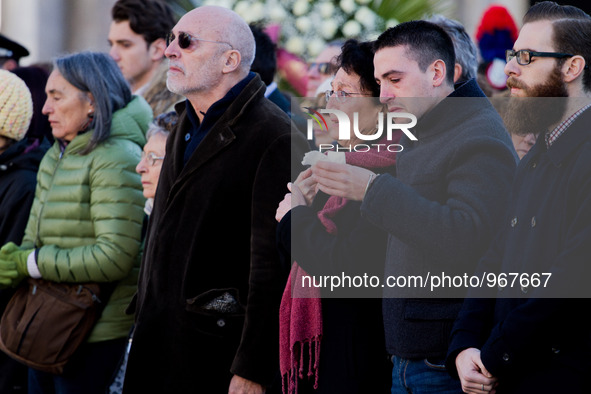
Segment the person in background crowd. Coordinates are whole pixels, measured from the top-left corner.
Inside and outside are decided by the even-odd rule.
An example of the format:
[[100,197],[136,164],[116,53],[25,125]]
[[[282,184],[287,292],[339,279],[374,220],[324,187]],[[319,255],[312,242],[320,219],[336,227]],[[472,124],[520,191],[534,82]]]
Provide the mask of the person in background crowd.
[[[172,31],[165,54],[169,60],[167,85],[171,91],[184,95],[188,100],[175,106],[180,122],[168,143],[148,228],[137,296],[135,330],[124,385],[124,393],[166,392],[185,393],[200,391],[211,393],[263,393],[275,378],[278,367],[278,309],[285,278],[281,270],[275,239],[275,208],[283,197],[285,185],[291,178],[292,137],[307,146],[301,134],[291,134],[290,118],[275,105],[264,98],[265,85],[257,74],[249,71],[256,52],[254,38],[248,25],[233,11],[221,7],[203,6],[190,11],[182,17]],[[293,165],[296,175],[300,166]]]
[[[517,160],[508,134],[499,116],[473,79],[454,89],[453,79],[455,59],[452,40],[442,28],[427,21],[413,21],[400,24],[384,32],[376,41],[374,61],[376,79],[380,85],[380,97],[390,112],[407,112],[417,117],[417,125],[411,129],[417,141],[404,134],[399,143],[405,148],[397,155],[397,177],[346,164],[319,161],[312,168],[314,179],[324,193],[362,202],[361,213],[368,221],[389,233],[385,272],[386,276],[414,275],[429,272],[473,272],[476,262],[489,245],[500,221],[499,216],[505,208]],[[444,363],[451,326],[463,301],[455,298],[429,299],[401,298],[398,287],[384,290],[383,313],[387,350],[393,360],[392,393],[424,392],[459,393],[461,385],[446,373]]]
[[[336,141],[330,134],[328,129],[323,125],[319,125],[315,122],[312,124],[313,128],[313,140],[309,141],[312,150],[318,150],[322,144],[332,144]],[[313,109],[317,110],[320,108],[326,108],[327,102],[326,91],[332,90],[331,81],[332,83],[332,77],[326,80],[319,86],[318,90],[325,92],[322,94],[318,94]]]
[[0,242],[3,246],[6,242],[20,242],[23,236],[31,205],[33,200],[36,181],[36,174],[39,163],[46,149],[36,149],[39,145],[31,147],[31,142],[25,139],[25,136],[30,124],[33,112],[33,104],[30,92],[25,83],[16,75],[8,71],[0,70],[0,173],[1,179],[0,204]]
[[43,68],[38,66],[29,66],[27,67],[19,67],[11,71],[25,82],[31,93],[33,104],[33,115],[29,129],[25,136],[29,140],[33,139],[41,143],[43,139],[47,139],[51,145],[54,141],[47,115],[42,113],[42,109],[47,97],[45,91],[45,87],[50,73]]
[[520,160],[528,153],[535,143],[536,137],[533,133],[529,133],[525,135],[521,135],[517,133],[510,133],[514,147]]
[[325,92],[319,92],[318,89],[321,84],[327,79],[333,76],[336,70],[337,66],[335,62],[337,57],[340,53],[340,49],[343,44],[343,41],[334,41],[327,43],[326,47],[320,52],[313,62],[309,63],[307,74],[307,92],[306,97],[311,98],[315,98],[318,94],[322,94]]
[[155,118],[146,135],[147,142],[143,149],[142,158],[136,167],[136,172],[140,174],[142,178],[143,195],[147,199],[145,209],[146,214],[150,215],[151,213],[157,188],[163,161],[165,156],[166,142],[170,134],[174,129],[178,120],[178,115],[174,112],[162,114]]
[[474,43],[465,30],[462,24],[454,20],[445,17],[441,15],[434,15],[427,20],[443,28],[453,41],[456,62],[454,68],[454,82],[459,84],[464,83],[477,76],[478,58],[478,51]]
[[[31,95],[24,81],[9,71],[0,70],[0,246],[10,242],[20,243],[22,239],[34,196],[37,170],[42,157],[47,149],[47,142],[42,146],[31,146],[32,142],[24,138],[29,126],[33,110]],[[13,394],[26,392],[27,369],[21,364],[0,352],[0,393]],[[7,304],[14,292],[10,289],[0,289],[0,314],[4,311]]]
[[[302,275],[336,275],[344,272],[347,276],[361,273],[382,276],[386,248],[387,234],[360,217],[359,202],[331,197],[321,192],[316,195],[316,185],[311,178],[311,169],[306,169],[291,186],[291,191],[279,206],[276,217],[279,222],[277,231],[280,247],[296,261],[291,267],[292,274],[285,288],[280,311],[280,361],[285,393],[388,393],[390,386],[390,365],[386,358],[380,298],[363,299],[353,298],[321,298],[321,290],[312,291],[313,298],[297,298],[311,290],[301,287]],[[378,99],[379,89],[374,77],[372,43],[347,40],[337,60],[338,67],[331,90],[327,92],[327,109],[339,109],[352,118],[355,111],[359,114],[359,128],[363,134],[375,134],[378,115],[385,111]],[[366,152],[341,152],[348,162],[395,175],[395,153],[375,148]],[[354,137],[349,140],[338,141],[341,147],[354,147],[364,141]],[[333,140],[338,140],[339,128],[332,122],[328,122]],[[299,378],[300,367],[313,373]]]
[[[10,71],[25,82],[30,92],[33,105],[33,113],[28,129],[18,144],[12,148],[4,155],[0,155],[0,184],[3,190],[0,194],[0,246],[10,241],[17,243],[21,242],[33,200],[36,182],[36,174],[41,160],[43,156],[53,142],[53,138],[47,115],[43,115],[41,110],[46,99],[45,88],[49,73],[38,67],[18,67]],[[0,353],[0,393],[25,393],[27,386],[27,368],[20,363]],[[14,293],[14,289],[2,289],[0,293],[0,312],[4,311],[6,305]],[[17,110],[16,114],[22,113]],[[15,124],[20,125],[20,121]]]
[[[337,68],[336,59],[340,53],[343,42],[339,41],[332,41],[323,49],[313,62],[308,65],[307,78],[307,92],[306,97],[300,104],[302,113],[311,113],[319,108],[324,108],[326,104],[325,92],[330,89],[330,84],[335,72]],[[314,132],[313,139],[308,141],[311,149],[315,149],[322,143],[335,141],[330,136],[327,130],[314,126]],[[299,128],[306,133],[304,126]]]
[[21,247],[10,241],[0,249],[0,283],[14,286],[27,277],[42,278],[49,281],[78,283],[93,282],[114,282],[116,286],[99,319],[85,342],[66,366],[63,374],[58,376],[29,368],[29,393],[92,393],[103,394],[109,384],[125,346],[132,319],[123,313],[137,286],[137,274],[132,269],[139,251],[144,202],[139,177],[133,169],[140,158],[145,132],[151,119],[151,110],[143,98],[132,95],[128,85],[114,61],[103,53],[84,52],[55,59],[55,68],[48,80],[46,90],[48,97],[42,112],[48,115],[56,141],[41,161],[34,199]]
[[173,105],[183,99],[166,89],[166,75],[167,67],[164,55],[166,47],[166,37],[176,22],[171,7],[164,2],[157,0],[118,0],[111,9],[112,19],[110,27],[108,41],[111,48],[109,54],[117,63],[125,78],[129,83],[133,94],[141,95],[149,102],[155,116],[171,110]]
[[[153,203],[165,154],[166,142],[168,137],[176,125],[178,120],[178,116],[175,111],[158,115],[150,125],[146,134],[147,141],[143,148],[142,157],[136,168],[136,172],[141,175],[141,179],[143,190],[143,194],[146,199],[144,211],[147,215],[144,220],[144,225],[142,231],[142,254],[143,252],[143,243],[147,221],[152,211]],[[117,373],[112,383],[109,388],[109,394],[121,394],[123,389],[124,379],[126,371],[129,353],[133,342],[133,328],[128,340],[128,345],[123,356]],[[134,270],[139,271],[139,267],[134,267]]]
[[[523,26],[515,43],[507,52],[506,81],[512,97],[510,107],[523,119],[522,128],[512,130],[529,133],[533,122],[539,135],[534,146],[519,164],[503,226],[490,248],[479,263],[478,272],[523,273],[548,273],[553,274],[543,287],[521,280],[516,286],[499,284],[487,298],[467,298],[453,328],[447,363],[450,373],[460,378],[464,391],[471,393],[589,393],[588,375],[591,368],[591,328],[580,319],[591,307],[588,296],[589,260],[591,253],[591,135],[589,131],[591,119],[591,79],[587,61],[591,58],[591,17],[578,8],[546,1],[533,5],[523,17]],[[532,100],[527,97],[545,97]]]
[[518,35],[518,28],[513,18],[505,6],[499,5],[492,5],[485,10],[479,24],[475,35],[480,53],[480,62],[478,67],[477,78],[478,83],[485,94],[489,97],[502,96],[507,98],[508,95],[506,84],[507,78],[503,70],[506,64],[505,57],[505,51],[512,46]]
[[1,34],[0,35],[0,69],[9,70],[13,70],[19,66],[20,58],[28,56],[29,52],[26,48],[12,40]]
[[256,49],[254,61],[251,67],[251,71],[258,73],[267,87],[264,96],[274,103],[290,116],[291,114],[291,104],[279,89],[274,79],[277,66],[276,57],[276,48],[270,37],[265,33],[261,27],[251,24],[250,27],[255,39]]

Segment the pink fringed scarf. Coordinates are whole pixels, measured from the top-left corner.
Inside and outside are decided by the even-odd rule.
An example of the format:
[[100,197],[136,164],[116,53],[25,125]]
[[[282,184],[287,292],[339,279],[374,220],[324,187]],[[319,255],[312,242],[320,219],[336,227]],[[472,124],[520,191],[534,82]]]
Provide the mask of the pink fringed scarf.
[[[309,275],[294,261],[283,295],[280,307],[280,369],[282,377],[283,393],[298,393],[298,380],[304,379],[304,370],[307,366],[306,376],[309,380],[314,375],[314,389],[318,389],[318,371],[322,334],[322,308],[319,288],[315,287],[306,288],[302,286],[302,277]],[[376,147],[367,152],[346,152],[346,163],[373,170],[395,166],[396,153],[387,151],[384,146],[379,153]],[[337,227],[332,219],[346,205],[348,200],[340,197],[331,196],[318,214],[319,219],[329,234],[337,234]],[[386,143],[397,143],[400,137],[400,132],[394,140]]]

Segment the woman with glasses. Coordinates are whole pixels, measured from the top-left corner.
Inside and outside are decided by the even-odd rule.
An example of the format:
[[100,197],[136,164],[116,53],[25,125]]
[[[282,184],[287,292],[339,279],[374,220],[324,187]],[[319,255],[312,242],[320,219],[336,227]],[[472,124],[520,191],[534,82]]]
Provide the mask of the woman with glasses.
[[[163,162],[165,156],[166,144],[168,137],[176,125],[178,118],[176,112],[172,111],[157,116],[151,124],[146,134],[147,143],[144,147],[141,158],[136,167],[136,172],[141,175],[141,179],[143,190],[143,195],[147,199],[144,210],[148,218],[152,211],[153,203]],[[119,394],[122,392],[128,357],[132,342],[133,334],[129,334],[128,345],[120,364],[118,372],[109,388],[109,394]],[[133,313],[135,308],[135,302],[131,304],[126,313]],[[142,230],[142,241],[144,238],[144,233]],[[145,219],[144,226],[148,223]]]
[[143,194],[146,199],[145,212],[149,215],[151,212],[162,165],[164,158],[167,138],[174,128],[178,119],[176,112],[168,112],[155,118],[146,135],[147,141],[142,153],[142,157],[136,168],[136,172],[140,174],[143,190]]
[[0,259],[14,264],[1,264],[0,277],[13,278],[11,285],[15,286],[28,277],[75,284],[94,282],[104,284],[109,283],[110,297],[100,294],[107,301],[101,315],[86,340],[66,364],[63,374],[56,375],[29,368],[29,393],[44,394],[104,393],[115,371],[126,344],[126,340],[133,318],[124,312],[137,288],[137,271],[142,223],[144,202],[139,175],[133,170],[140,158],[152,112],[145,100],[132,94],[116,63],[107,54],[84,52],[58,58],[46,85],[47,99],[42,111],[48,116],[55,142],[41,161],[34,200],[22,244],[7,243],[0,251]]
[[[280,308],[280,363],[284,392],[293,393],[385,393],[389,392],[391,368],[386,357],[381,308],[381,287],[362,286],[331,289],[302,285],[303,278],[310,275],[318,278],[326,276],[360,278],[365,275],[381,279],[383,275],[387,235],[360,216],[360,203],[318,192],[309,168],[290,186],[291,191],[277,209],[278,235],[281,253],[290,254],[293,263]],[[358,119],[357,128],[360,133],[370,135],[377,132],[378,118],[385,110],[378,100],[379,88],[374,77],[372,44],[349,40],[343,46],[338,62],[339,67],[332,82],[332,90],[327,92],[327,109],[340,110],[349,116],[353,129],[355,113]],[[339,140],[339,126],[336,115],[324,115],[329,132],[338,143],[334,148],[345,162],[366,167],[380,173],[395,173],[395,153],[386,149],[366,148],[367,144],[350,129],[351,138]],[[397,142],[401,135],[395,135],[394,141],[373,141],[383,146]]]

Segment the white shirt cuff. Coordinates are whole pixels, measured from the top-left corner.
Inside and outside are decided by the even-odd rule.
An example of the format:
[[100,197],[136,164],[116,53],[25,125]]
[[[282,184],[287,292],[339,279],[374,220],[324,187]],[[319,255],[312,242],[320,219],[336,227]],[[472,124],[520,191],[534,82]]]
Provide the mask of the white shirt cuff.
[[38,268],[37,263],[35,259],[35,250],[33,250],[29,255],[27,259],[27,267],[29,274],[30,277],[36,279],[42,278],[42,276]]

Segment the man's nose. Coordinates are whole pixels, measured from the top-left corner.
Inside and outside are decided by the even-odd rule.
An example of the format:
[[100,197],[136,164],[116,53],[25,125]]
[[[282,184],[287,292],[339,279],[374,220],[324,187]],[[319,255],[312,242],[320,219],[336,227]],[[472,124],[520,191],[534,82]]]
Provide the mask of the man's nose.
[[385,87],[386,86],[381,85],[380,88],[380,102],[384,104],[394,99],[395,97],[394,93]]
[[119,52],[116,48],[115,45],[113,45],[110,50],[109,53],[110,57],[116,61],[117,63],[120,59]]
[[520,67],[515,56],[505,65],[504,70],[505,74],[508,76],[516,75],[520,75]]

